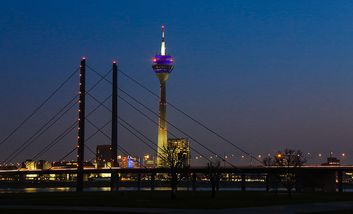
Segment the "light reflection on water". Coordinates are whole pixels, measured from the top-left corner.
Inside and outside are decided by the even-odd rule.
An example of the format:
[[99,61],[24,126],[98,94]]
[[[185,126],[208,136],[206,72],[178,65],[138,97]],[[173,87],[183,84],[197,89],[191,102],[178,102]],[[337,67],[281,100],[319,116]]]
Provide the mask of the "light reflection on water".
[[66,192],[74,190],[74,188],[66,187],[57,187],[55,188],[0,188],[0,193],[28,193],[45,192]]
[[[53,188],[49,187],[47,188],[0,188],[0,194],[3,193],[28,193],[47,192],[69,192],[76,191],[76,187],[55,187]],[[88,187],[90,188],[85,188],[84,191],[91,192],[106,191],[110,191],[110,187]],[[135,187],[120,187],[119,190],[124,191],[136,191],[139,190]],[[166,191],[170,190],[170,187],[156,187],[155,190],[158,191]],[[143,187],[139,189],[142,191],[151,191],[151,188],[147,187]],[[187,190],[187,188],[180,187],[178,190]]]
[[[3,193],[28,193],[49,192],[72,192],[76,191],[76,187],[49,187],[47,188],[0,188],[0,194]],[[90,188],[85,188],[84,191],[89,192],[110,191],[110,187],[88,187]],[[241,188],[237,187],[229,187],[225,188],[220,188],[219,191],[241,191]],[[267,189],[265,188],[253,187],[249,187],[245,189],[247,190],[245,191],[264,191]],[[120,187],[119,190],[124,191],[136,191],[139,189],[135,187]],[[169,191],[172,189],[169,187],[155,187],[155,191]],[[197,191],[211,191],[211,187],[199,187],[198,186]],[[179,192],[180,191],[192,191],[192,189],[191,188],[183,187],[178,187]],[[140,191],[151,191],[151,187],[142,187],[141,186]],[[342,191],[346,192],[353,192],[353,189],[349,188],[347,188]],[[284,188],[279,188],[278,191],[286,191],[286,189]]]

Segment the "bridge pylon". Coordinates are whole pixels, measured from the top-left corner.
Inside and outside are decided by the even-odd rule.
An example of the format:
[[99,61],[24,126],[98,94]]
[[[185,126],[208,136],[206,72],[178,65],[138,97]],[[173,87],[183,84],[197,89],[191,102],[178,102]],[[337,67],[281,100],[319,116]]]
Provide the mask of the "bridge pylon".
[[85,134],[85,96],[86,92],[85,88],[86,68],[86,61],[85,57],[82,57],[80,63],[80,75],[79,82],[80,80],[79,87],[79,111],[78,126],[77,147],[77,180],[76,191],[78,192],[82,192],[83,190],[84,178],[84,156]]
[[[113,61],[112,68],[112,120],[111,129],[112,127],[111,134],[111,161],[112,167],[118,167],[117,154],[117,128],[118,120],[118,107],[117,102],[118,94],[117,96],[118,90],[118,80],[118,72],[117,65],[116,61]],[[111,191],[115,191],[118,190],[118,174],[113,170],[112,169],[111,176]]]

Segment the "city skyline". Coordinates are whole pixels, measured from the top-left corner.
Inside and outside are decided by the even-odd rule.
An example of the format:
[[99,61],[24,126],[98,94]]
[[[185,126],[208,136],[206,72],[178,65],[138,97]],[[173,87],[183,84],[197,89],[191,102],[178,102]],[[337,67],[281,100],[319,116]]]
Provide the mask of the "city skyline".
[[[255,155],[276,152],[285,148],[301,149],[304,153],[327,154],[332,151],[336,154],[346,153],[348,164],[353,162],[352,144],[353,114],[352,88],[353,66],[350,59],[353,33],[348,26],[353,17],[349,10],[353,8],[352,3],[337,4],[333,2],[322,4],[309,1],[306,5],[287,2],[253,3],[241,1],[205,4],[200,1],[195,3],[199,7],[184,9],[188,2],[172,3],[173,11],[168,10],[169,4],[164,3],[153,6],[144,1],[139,7],[131,3],[113,2],[99,6],[92,1],[82,5],[76,2],[48,3],[39,1],[30,4],[0,3],[3,32],[0,37],[1,57],[1,104],[0,141],[70,73],[77,67],[81,56],[87,56],[87,63],[102,74],[108,70],[113,59],[117,59],[119,68],[158,93],[158,85],[150,67],[152,55],[158,51],[160,24],[168,26],[168,49],[175,58],[177,71],[168,87],[168,100],[230,139],[237,145]],[[67,99],[77,94],[78,76],[77,76],[50,106],[16,136],[0,147],[2,158],[34,131],[29,129],[44,123],[58,106],[64,105]],[[190,131],[203,143],[221,154],[226,153],[241,156],[234,148],[225,145],[175,111],[168,109],[168,119]],[[146,125],[143,119],[119,101],[119,114],[127,117],[152,139],[156,140],[156,127],[152,124]],[[148,106],[157,111],[158,107],[155,99],[120,75],[119,86],[145,101]],[[153,152],[119,128],[119,142],[139,155]],[[54,129],[30,148],[26,154],[20,156],[18,160],[28,159],[56,135],[58,129]],[[69,138],[52,150],[56,153],[44,157],[59,158],[76,143],[74,138]],[[103,124],[110,114],[102,110],[93,118],[97,124]],[[109,95],[109,85],[103,85],[96,93],[102,100]],[[74,110],[59,126],[68,125],[71,119],[78,118]],[[88,72],[88,85],[97,80],[97,75]],[[93,145],[110,142],[100,136],[95,139]],[[163,12],[151,17],[143,15],[148,10]],[[105,12],[111,4],[117,13]],[[87,108],[94,108],[95,102],[90,100]],[[178,137],[186,137],[179,133]]]

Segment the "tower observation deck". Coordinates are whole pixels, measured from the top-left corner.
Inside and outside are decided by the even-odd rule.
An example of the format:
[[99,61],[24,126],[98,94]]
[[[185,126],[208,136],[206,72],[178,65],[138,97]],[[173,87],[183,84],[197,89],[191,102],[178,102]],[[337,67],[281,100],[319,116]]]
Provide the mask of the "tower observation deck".
[[166,110],[167,105],[166,98],[166,82],[168,79],[169,75],[172,71],[174,66],[173,65],[174,61],[172,56],[166,54],[165,35],[164,37],[165,32],[165,28],[162,24],[162,38],[160,54],[154,55],[152,62],[152,67],[160,83],[160,95],[159,110],[158,133],[157,163],[157,167],[164,167],[166,163],[162,160],[163,154],[163,150],[167,148],[167,142],[168,138],[167,133]]

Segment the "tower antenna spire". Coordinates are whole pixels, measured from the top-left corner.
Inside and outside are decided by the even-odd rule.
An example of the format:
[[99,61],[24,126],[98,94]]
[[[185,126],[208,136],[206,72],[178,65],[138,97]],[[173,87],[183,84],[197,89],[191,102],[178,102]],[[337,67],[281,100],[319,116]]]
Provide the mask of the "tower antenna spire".
[[165,26],[163,25],[161,26],[162,30],[162,35],[161,50],[161,55],[164,56],[166,55],[166,51],[165,38],[164,31],[165,33]]

